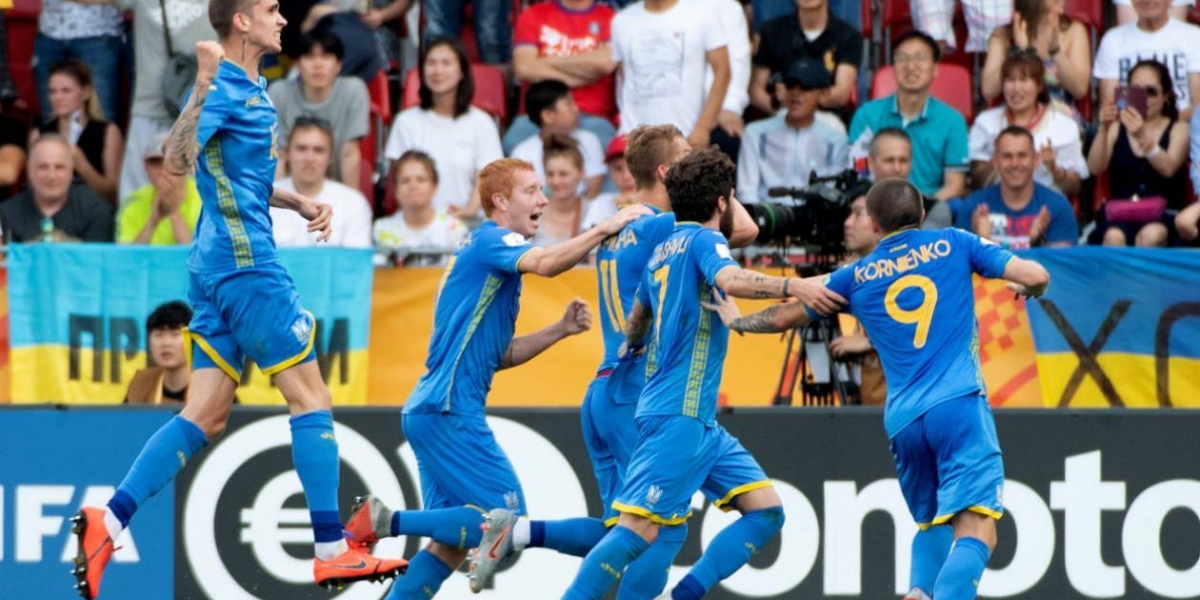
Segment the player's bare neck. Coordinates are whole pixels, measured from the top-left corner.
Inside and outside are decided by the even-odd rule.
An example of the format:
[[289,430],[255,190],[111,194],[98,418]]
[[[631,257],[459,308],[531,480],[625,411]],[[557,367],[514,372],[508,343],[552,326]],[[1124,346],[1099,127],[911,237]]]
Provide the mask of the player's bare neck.
[[250,42],[243,37],[232,34],[229,39],[223,43],[226,60],[236,65],[243,70],[251,81],[257,83],[259,79],[259,67],[261,59],[265,53],[264,49]]

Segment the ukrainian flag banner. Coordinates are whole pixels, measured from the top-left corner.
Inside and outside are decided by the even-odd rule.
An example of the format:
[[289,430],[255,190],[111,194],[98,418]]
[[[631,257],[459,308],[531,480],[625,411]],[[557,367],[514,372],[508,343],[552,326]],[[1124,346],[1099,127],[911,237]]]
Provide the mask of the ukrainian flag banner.
[[[88,244],[20,244],[9,246],[8,282],[11,335],[11,387],[13,403],[121,403],[134,372],[147,365],[145,319],[161,302],[187,298],[188,273],[186,267],[187,247],[143,247]],[[365,404],[367,389],[368,343],[373,273],[371,251],[334,248],[280,249],[279,258],[294,280],[304,306],[317,317],[315,346],[322,373],[337,404]],[[247,404],[283,404],[283,398],[256,366],[246,364],[237,398]]]
[[1030,322],[1034,338],[1043,399],[1046,407],[1200,407],[1200,298],[1200,253],[1188,250],[1084,247],[1072,249],[1037,249],[1022,254],[1043,264],[1051,273],[1050,291],[1041,299],[1029,303]]

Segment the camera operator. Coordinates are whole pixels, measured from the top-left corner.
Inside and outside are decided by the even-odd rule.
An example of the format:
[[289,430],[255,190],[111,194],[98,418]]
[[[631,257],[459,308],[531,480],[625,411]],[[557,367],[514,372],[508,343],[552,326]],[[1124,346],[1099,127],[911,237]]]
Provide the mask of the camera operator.
[[845,132],[836,130],[814,117],[833,83],[828,70],[817,60],[802,58],[791,62],[781,78],[782,85],[776,86],[777,98],[784,109],[773,117],[753,123],[746,128],[742,140],[743,148],[738,157],[737,195],[744,204],[751,204],[766,201],[768,188],[803,188],[808,186],[811,171],[823,176],[836,174],[848,166],[849,147]]
[[[854,332],[846,332],[830,341],[829,348],[834,357],[841,360],[854,359],[859,361],[861,368],[861,380],[859,384],[861,405],[883,405],[886,400],[886,383],[878,355],[862,328],[856,321]],[[874,230],[866,209],[866,195],[870,185],[859,184],[849,190],[848,195],[854,195],[849,207],[849,214],[843,224],[844,239],[843,244],[848,254],[847,261],[851,262],[872,252],[880,239],[879,233]]]
[[[903,129],[896,127],[882,128],[872,139],[868,147],[867,164],[871,180],[875,181],[892,177],[908,179],[912,166],[912,144],[910,136]],[[922,225],[922,229],[935,229],[953,226],[954,217],[949,202],[922,194],[927,215]]]

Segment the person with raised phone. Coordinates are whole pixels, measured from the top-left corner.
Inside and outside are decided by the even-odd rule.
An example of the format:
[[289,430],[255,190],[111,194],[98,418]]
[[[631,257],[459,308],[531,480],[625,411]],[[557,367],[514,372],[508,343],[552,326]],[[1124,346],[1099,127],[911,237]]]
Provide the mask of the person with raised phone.
[[314,581],[330,588],[352,581],[394,577],[406,568],[407,560],[374,558],[366,547],[345,541],[338,505],[339,457],[331,410],[331,394],[322,379],[314,348],[316,320],[301,304],[293,282],[276,255],[269,206],[291,209],[309,221],[308,230],[328,240],[332,213],[329,206],[272,185],[277,159],[277,116],[258,70],[262,56],[281,51],[280,34],[287,22],[279,13],[279,0],[209,0],[209,19],[221,42],[197,42],[198,69],[195,84],[167,140],[164,164],[166,187],[182,185],[194,168],[203,208],[187,262],[189,277],[188,300],[195,312],[189,325],[193,374],[189,386],[189,400],[181,412],[161,427],[147,442],[106,507],[84,507],[73,519],[79,547],[73,572],[80,595],[89,600],[98,597],[102,575],[115,550],[114,543],[142,504],[170,483],[186,461],[224,431],[246,357],[252,359],[282,392],[291,413],[292,457],[309,510],[315,542]]

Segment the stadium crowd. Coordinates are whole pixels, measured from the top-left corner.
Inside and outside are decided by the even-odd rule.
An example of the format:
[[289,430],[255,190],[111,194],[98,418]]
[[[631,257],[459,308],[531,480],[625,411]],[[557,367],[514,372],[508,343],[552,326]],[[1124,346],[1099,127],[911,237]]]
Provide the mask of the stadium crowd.
[[[770,195],[851,169],[870,179],[888,144],[871,144],[881,134],[898,144],[886,174],[902,173],[926,195],[931,224],[960,226],[1014,248],[1081,244],[1195,246],[1200,218],[1200,123],[1191,122],[1200,98],[1200,27],[1200,12],[1187,0],[1116,0],[1116,6],[1089,0],[750,0],[515,0],[507,13],[495,2],[387,0],[309,0],[285,2],[284,53],[274,59],[269,95],[280,117],[276,184],[334,206],[334,245],[378,248],[377,264],[439,265],[437,252],[455,249],[481,215],[475,175],[489,162],[508,155],[533,162],[550,200],[535,244],[548,245],[570,238],[613,213],[630,195],[634,184],[624,161],[625,133],[642,124],[673,123],[694,147],[715,145],[737,163],[737,194],[746,205],[772,201]],[[163,140],[183,97],[175,83],[188,80],[188,54],[197,40],[214,39],[203,0],[19,0],[1,16],[0,62],[0,225],[6,243],[66,240],[144,244],[189,244],[201,204],[194,184],[163,185]],[[283,247],[316,243],[301,220],[281,211],[275,216],[276,242]],[[1003,136],[1013,126],[1033,136]]]

